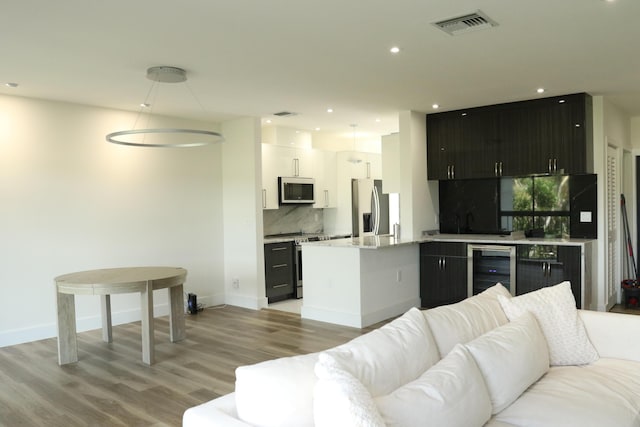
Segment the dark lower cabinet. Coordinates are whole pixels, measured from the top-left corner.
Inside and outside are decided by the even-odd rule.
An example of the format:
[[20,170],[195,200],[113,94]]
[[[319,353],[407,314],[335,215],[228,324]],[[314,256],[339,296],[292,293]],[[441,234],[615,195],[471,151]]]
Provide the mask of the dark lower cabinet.
[[467,297],[467,266],[466,243],[440,242],[429,242],[420,244],[420,287],[421,305],[425,308],[432,308],[437,306],[459,302]]
[[581,308],[582,297],[581,292],[581,249],[577,246],[543,245],[517,245],[517,256],[516,275],[517,279],[516,294],[521,295],[545,287],[555,285],[564,281],[570,281],[577,307]]
[[294,264],[295,249],[294,242],[289,241],[278,243],[270,243],[264,245],[265,266],[265,273],[266,295],[269,303],[293,297],[295,290],[295,262]]

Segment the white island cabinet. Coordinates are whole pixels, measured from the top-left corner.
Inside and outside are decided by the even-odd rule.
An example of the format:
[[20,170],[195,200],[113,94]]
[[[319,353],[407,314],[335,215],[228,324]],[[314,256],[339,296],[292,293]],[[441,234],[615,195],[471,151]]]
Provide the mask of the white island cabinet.
[[369,236],[365,237],[302,243],[304,297],[300,317],[359,328],[365,327],[402,314],[412,307],[420,307],[419,280],[419,242],[409,241],[405,242],[394,240],[392,236]]

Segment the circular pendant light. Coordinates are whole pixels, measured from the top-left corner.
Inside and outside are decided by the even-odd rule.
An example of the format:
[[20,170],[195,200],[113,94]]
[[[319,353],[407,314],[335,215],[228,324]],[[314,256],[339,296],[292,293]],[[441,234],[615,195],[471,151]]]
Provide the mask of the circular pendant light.
[[[175,148],[194,147],[223,142],[224,138],[220,133],[210,130],[175,128],[155,128],[135,129],[135,123],[133,129],[113,132],[106,135],[106,140],[112,143],[131,146]],[[183,83],[187,81],[186,70],[177,67],[165,66],[154,66],[147,69],[147,78],[153,82],[136,120],[136,124],[144,111],[149,105],[149,97],[155,87],[159,83]],[[189,89],[191,94],[200,106],[204,110],[194,93]]]

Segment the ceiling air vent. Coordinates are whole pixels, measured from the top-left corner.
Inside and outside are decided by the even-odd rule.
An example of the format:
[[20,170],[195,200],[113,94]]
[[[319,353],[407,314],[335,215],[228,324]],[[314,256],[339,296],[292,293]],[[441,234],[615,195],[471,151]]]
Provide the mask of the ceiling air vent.
[[295,116],[298,114],[294,112],[282,111],[280,112],[275,113],[273,114],[280,117],[284,117]]
[[432,23],[437,27],[451,35],[456,35],[468,32],[497,26],[498,24],[482,12],[479,10],[473,13]]

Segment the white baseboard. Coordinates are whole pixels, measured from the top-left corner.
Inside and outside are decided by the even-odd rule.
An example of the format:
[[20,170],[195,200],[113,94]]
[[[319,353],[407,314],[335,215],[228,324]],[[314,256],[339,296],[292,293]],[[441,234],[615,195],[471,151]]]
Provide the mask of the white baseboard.
[[[3,347],[51,338],[57,337],[57,327],[54,319],[54,322],[31,327],[0,331],[0,347]],[[237,296],[231,297],[222,295],[212,295],[210,296],[197,296],[197,302],[205,307],[218,306],[216,305],[228,304],[256,310],[261,308],[259,299]],[[112,312],[112,325],[117,325],[139,321],[141,318],[141,310],[139,308],[130,310],[116,311]],[[77,332],[81,332],[98,329],[102,328],[102,322],[100,313],[90,316],[76,319]],[[169,310],[168,303],[154,305],[154,317],[169,316]],[[185,313],[187,302],[185,297]]]
[[413,298],[376,311],[364,314],[358,313],[341,312],[329,310],[323,308],[311,307],[303,303],[301,310],[301,317],[303,318],[358,328],[363,328],[374,324],[403,314],[411,308],[420,306],[420,298]]

